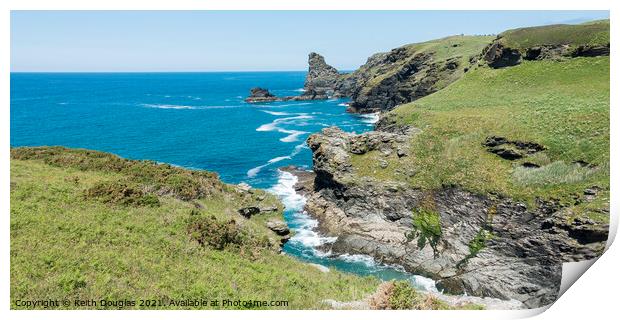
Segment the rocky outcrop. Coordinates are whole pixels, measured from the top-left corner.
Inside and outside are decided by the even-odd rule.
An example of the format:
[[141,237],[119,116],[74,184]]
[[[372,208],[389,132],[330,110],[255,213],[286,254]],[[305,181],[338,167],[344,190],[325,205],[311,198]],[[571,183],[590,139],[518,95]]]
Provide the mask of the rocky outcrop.
[[582,45],[575,48],[569,44],[544,44],[531,47],[521,50],[505,47],[502,43],[501,38],[498,38],[484,50],[483,55],[484,60],[491,68],[500,68],[514,66],[519,64],[524,60],[562,60],[577,57],[584,57],[607,56],[611,53],[609,43],[606,45]]
[[255,87],[250,90],[250,95],[245,100],[245,102],[250,103],[263,103],[267,102],[288,101],[297,101],[320,100],[324,100],[328,98],[326,95],[319,94],[313,91],[306,92],[302,95],[298,96],[290,96],[278,97],[269,92],[268,90],[263,88]]
[[460,47],[467,41],[480,42],[480,51],[487,42],[474,37],[464,37],[456,36],[439,40],[435,42],[403,46],[384,53],[378,53],[371,56],[364,65],[354,72],[350,74],[343,75],[336,81],[334,97],[350,97],[352,101],[349,107],[349,111],[357,113],[368,113],[391,110],[397,105],[407,103],[433,93],[441,89],[460,78],[470,67],[470,56],[479,55],[478,51],[470,52],[472,45]]
[[309,67],[304,86],[304,95],[329,95],[333,94],[336,81],[339,79],[340,75],[336,68],[331,66],[326,63],[324,57],[317,53],[313,52],[309,54],[308,63]]
[[519,50],[505,47],[501,42],[495,41],[486,48],[483,55],[484,59],[490,67],[495,68],[500,68],[517,65],[521,63],[522,59]]
[[574,51],[570,54],[574,57],[578,57],[581,56],[585,57],[606,56],[610,56],[610,43],[607,43],[607,45],[584,45],[580,46]]
[[[609,226],[586,219],[567,219],[570,210],[556,203],[539,201],[533,207],[499,195],[480,195],[452,186],[445,186],[437,190],[419,190],[405,183],[389,180],[381,181],[360,177],[351,163],[351,156],[372,151],[393,155],[400,147],[406,155],[409,138],[418,132],[414,128],[392,128],[391,132],[378,131],[357,135],[345,133],[336,128],[328,128],[308,138],[308,144],[312,150],[315,174],[314,191],[307,199],[306,210],[318,220],[320,230],[330,236],[337,236],[337,240],[325,250],[335,253],[367,254],[384,263],[401,265],[408,271],[435,279],[439,288],[449,293],[518,300],[528,309],[552,303],[559,292],[562,262],[592,259],[598,256],[604,248]],[[503,140],[498,145],[517,143]]]

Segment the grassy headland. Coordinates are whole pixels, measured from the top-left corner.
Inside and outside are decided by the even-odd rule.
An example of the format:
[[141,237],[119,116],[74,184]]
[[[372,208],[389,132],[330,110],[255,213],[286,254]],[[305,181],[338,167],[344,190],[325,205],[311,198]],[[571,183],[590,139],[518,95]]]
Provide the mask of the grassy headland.
[[[331,270],[328,274],[277,251],[281,238],[264,225],[269,220],[282,220],[282,206],[274,196],[259,190],[243,191],[220,182],[215,174],[203,171],[193,171],[151,162],[126,160],[106,153],[57,147],[17,148],[11,150],[11,301],[22,299],[32,300],[65,299],[99,300],[174,299],[288,300],[288,306],[271,308],[305,309],[326,307],[320,302],[326,298],[344,301],[364,298],[376,289],[379,281],[373,278],[364,278]],[[252,205],[278,208],[274,211],[263,212],[246,219],[237,212],[238,208]]]

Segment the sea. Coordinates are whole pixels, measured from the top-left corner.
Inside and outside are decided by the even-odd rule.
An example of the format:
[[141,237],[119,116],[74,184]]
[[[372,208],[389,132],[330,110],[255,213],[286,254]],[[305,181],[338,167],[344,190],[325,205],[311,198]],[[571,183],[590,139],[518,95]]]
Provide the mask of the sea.
[[278,168],[290,165],[312,170],[312,153],[304,142],[309,135],[331,126],[337,126],[348,132],[361,133],[372,129],[378,118],[376,114],[358,115],[345,112],[347,99],[334,99],[318,101],[291,101],[256,104],[245,103],[244,99],[252,87],[268,88],[275,96],[301,95],[306,72],[211,72],[207,73],[11,73],[10,78],[10,143],[12,147],[57,145],[75,148],[84,148],[110,152],[129,159],[146,159],[192,169],[215,171],[224,182],[233,184],[246,183],[256,188],[266,189],[280,197],[286,207],[284,215],[289,227],[295,231],[294,236],[283,248],[283,252],[306,262],[365,276],[374,276],[385,280],[406,279],[421,290],[436,291],[433,280],[405,272],[401,267],[381,264],[369,256],[356,254],[335,255],[318,249],[325,243],[333,242],[337,238],[322,235],[315,229],[318,222],[302,210],[306,199],[294,191],[295,176]]

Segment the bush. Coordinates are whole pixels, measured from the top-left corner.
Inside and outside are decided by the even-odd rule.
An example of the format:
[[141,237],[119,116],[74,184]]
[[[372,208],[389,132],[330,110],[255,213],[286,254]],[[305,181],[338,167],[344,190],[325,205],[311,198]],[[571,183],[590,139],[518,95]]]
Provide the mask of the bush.
[[168,194],[185,201],[201,198],[212,195],[221,194],[224,190],[224,185],[219,179],[216,173],[199,170],[189,170],[167,164],[161,164],[151,161],[128,160],[109,153],[80,149],[73,149],[61,147],[20,147],[11,149],[11,158],[19,160],[38,160],[50,165],[64,168],[69,167],[84,171],[98,171],[119,173],[129,176],[130,180],[143,185],[145,189],[150,189],[159,194]]
[[91,198],[105,203],[122,205],[127,206],[150,206],[155,207],[160,205],[158,197],[153,194],[143,192],[137,185],[119,181],[106,182],[101,182],[87,190],[84,195],[85,198]]
[[232,219],[225,221],[220,221],[212,215],[207,217],[198,217],[193,219],[195,220],[188,225],[188,232],[193,240],[197,241],[202,247],[210,247],[217,250],[221,250],[229,246],[240,246],[245,243],[246,237],[244,233],[234,219]]
[[408,241],[411,241],[417,237],[419,242],[417,244],[419,249],[423,249],[426,245],[428,243],[433,250],[434,256],[437,256],[438,252],[438,245],[442,234],[440,216],[438,212],[424,208],[416,208],[413,212],[413,228],[412,232],[406,235]]

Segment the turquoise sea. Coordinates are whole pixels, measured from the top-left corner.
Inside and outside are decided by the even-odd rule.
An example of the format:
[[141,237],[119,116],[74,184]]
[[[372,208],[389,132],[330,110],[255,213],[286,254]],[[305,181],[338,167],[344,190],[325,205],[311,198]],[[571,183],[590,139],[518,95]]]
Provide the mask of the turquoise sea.
[[403,272],[399,268],[381,265],[368,256],[356,255],[333,256],[316,248],[320,245],[335,239],[322,236],[313,230],[317,222],[303,212],[304,198],[294,192],[295,177],[277,169],[282,166],[291,165],[312,169],[312,156],[304,141],[308,135],[329,126],[337,126],[346,131],[358,133],[373,129],[374,115],[355,115],[344,112],[346,100],[337,100],[248,104],[243,101],[253,86],[267,87],[275,95],[298,95],[302,90],[305,72],[222,72],[218,73],[11,73],[10,146],[58,145],[106,151],[131,159],[147,159],[190,168],[214,171],[227,183],[248,183],[254,187],[267,189],[281,197],[286,206],[285,219],[296,234],[285,246],[284,252],[303,260],[363,275],[374,275],[383,279],[404,278],[410,279],[419,287],[431,290],[435,287],[430,280]]

